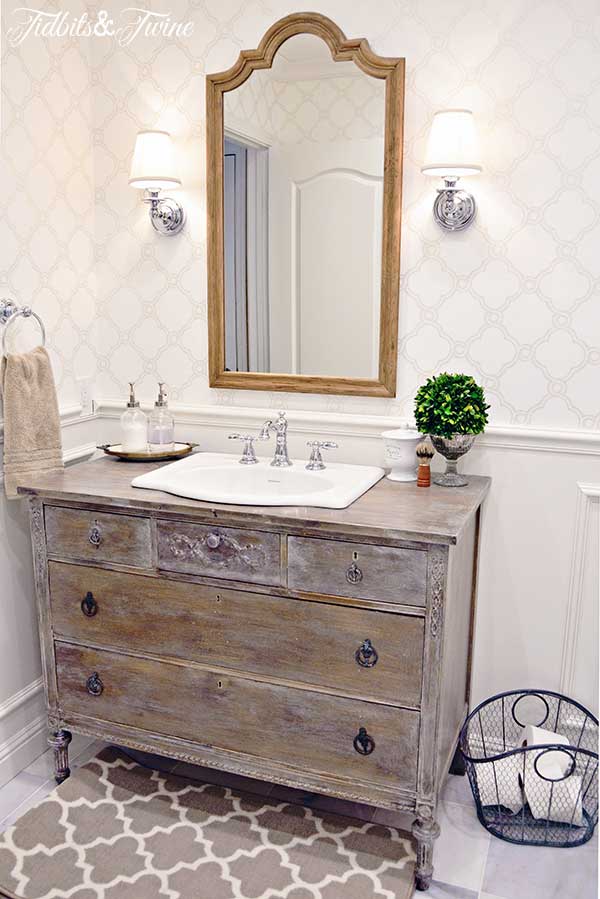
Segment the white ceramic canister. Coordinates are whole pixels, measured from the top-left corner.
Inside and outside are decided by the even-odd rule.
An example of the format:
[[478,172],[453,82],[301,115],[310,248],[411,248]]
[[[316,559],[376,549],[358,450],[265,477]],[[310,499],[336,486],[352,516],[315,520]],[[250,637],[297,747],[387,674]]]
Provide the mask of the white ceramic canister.
[[386,465],[392,469],[387,477],[394,481],[408,482],[417,480],[418,460],[416,456],[416,447],[422,439],[422,435],[417,430],[406,428],[384,431],[382,435],[384,440]]

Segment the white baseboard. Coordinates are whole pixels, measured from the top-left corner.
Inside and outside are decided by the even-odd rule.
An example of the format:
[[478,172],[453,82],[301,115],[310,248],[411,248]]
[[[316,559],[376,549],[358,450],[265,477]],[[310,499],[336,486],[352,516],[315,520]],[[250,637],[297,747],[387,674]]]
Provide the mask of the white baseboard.
[[33,762],[47,747],[47,720],[42,679],[38,678],[0,705],[0,787]]

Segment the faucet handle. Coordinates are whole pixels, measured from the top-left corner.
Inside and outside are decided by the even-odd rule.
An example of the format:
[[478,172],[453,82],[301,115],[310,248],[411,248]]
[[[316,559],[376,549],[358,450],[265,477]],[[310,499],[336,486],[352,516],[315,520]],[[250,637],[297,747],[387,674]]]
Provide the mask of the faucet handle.
[[321,449],[334,449],[338,447],[338,444],[332,441],[320,441],[308,441],[307,446],[311,447],[311,453],[309,461],[305,467],[308,470],[324,470],[326,467],[323,461],[321,453]]
[[228,439],[233,440],[240,440],[244,442],[242,457],[239,461],[241,464],[247,465],[259,463],[258,462],[253,445],[255,440],[261,440],[266,439],[261,435],[252,435],[236,433],[228,435]]

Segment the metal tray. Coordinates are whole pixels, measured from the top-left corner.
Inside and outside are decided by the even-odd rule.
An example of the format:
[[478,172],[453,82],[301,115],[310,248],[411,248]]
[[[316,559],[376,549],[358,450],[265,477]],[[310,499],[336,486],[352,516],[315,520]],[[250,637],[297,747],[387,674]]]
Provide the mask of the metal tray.
[[175,442],[173,450],[145,451],[138,451],[134,452],[124,451],[121,444],[107,444],[98,446],[97,448],[107,454],[123,461],[134,462],[164,461],[182,458],[191,453],[198,444],[187,442],[183,443]]

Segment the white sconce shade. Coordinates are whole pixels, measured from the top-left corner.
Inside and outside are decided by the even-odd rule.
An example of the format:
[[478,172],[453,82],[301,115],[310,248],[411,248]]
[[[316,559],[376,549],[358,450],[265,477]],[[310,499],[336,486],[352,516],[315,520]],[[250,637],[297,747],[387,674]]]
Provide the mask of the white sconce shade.
[[137,136],[132,162],[129,183],[131,187],[156,191],[168,188],[181,187],[181,182],[176,165],[173,147],[169,133],[164,131],[148,131],[140,131]]
[[456,179],[462,176],[479,174],[481,170],[479,143],[472,112],[466,109],[449,109],[435,112],[427,144],[424,163],[421,170],[425,174],[450,179]]

